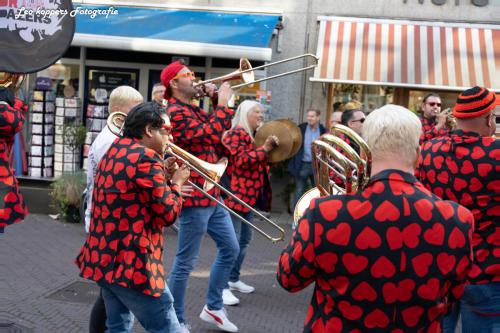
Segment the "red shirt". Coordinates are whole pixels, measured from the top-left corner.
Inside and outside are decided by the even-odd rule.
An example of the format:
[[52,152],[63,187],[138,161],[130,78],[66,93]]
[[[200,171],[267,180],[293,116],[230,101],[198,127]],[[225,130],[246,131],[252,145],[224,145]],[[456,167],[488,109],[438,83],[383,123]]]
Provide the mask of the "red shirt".
[[[172,134],[176,145],[204,161],[211,163],[217,162],[220,158],[220,153],[224,150],[221,144],[222,138],[222,134],[231,127],[231,120],[234,114],[234,110],[228,108],[220,105],[215,108],[214,112],[209,115],[198,107],[190,104],[186,104],[172,97],[169,101],[167,109],[173,129]],[[194,190],[189,197],[184,198],[184,207],[203,207],[216,205],[216,202],[208,198],[198,190]],[[203,187],[205,180],[192,170],[190,180],[198,186]],[[217,190],[215,186],[209,193],[213,195]]]
[[481,137],[476,133],[457,130],[450,133],[449,137],[443,137],[427,141],[423,146],[421,157],[416,172],[417,176],[428,189],[444,199],[457,202],[472,211],[475,221],[475,229],[473,240],[475,258],[473,267],[469,275],[470,283],[476,284],[500,281],[500,157],[500,143],[492,137]]
[[436,137],[439,137],[448,135],[449,131],[449,129],[445,127],[438,129],[436,127],[435,119],[430,119],[423,117],[425,116],[420,116],[420,118],[422,125],[422,134],[420,140],[420,144],[421,144],[426,141]]
[[173,223],[179,214],[182,206],[179,185],[170,186],[165,176],[162,157],[136,140],[128,138],[119,138],[110,147],[99,163],[94,183],[92,210],[89,234],[75,262],[79,268],[81,277],[99,282],[103,279],[108,283],[134,289],[145,294],[158,297],[164,292],[165,272],[163,264],[163,251],[164,243],[163,228]]
[[16,98],[13,107],[6,103],[0,102],[0,230],[12,224],[22,221],[28,212],[24,201],[19,189],[18,182],[14,175],[9,162],[10,153],[14,142],[14,137],[17,132],[21,131],[24,120],[27,110],[27,106],[20,100]]
[[395,170],[385,170],[372,177],[368,185],[364,190],[352,195],[334,195],[313,200],[300,222],[289,245],[280,255],[277,278],[282,287],[294,293],[315,282],[314,291],[305,322],[304,332],[395,332],[410,331],[441,332],[440,322],[448,307],[462,295],[471,260],[470,236],[473,219],[471,212],[454,202],[442,200],[430,192],[410,174]]
[[[264,210],[269,211],[271,204],[271,189],[269,185],[268,154],[262,147],[256,148],[254,141],[247,132],[246,130],[238,126],[228,131],[227,131],[223,138],[223,143],[230,153],[231,179],[231,192],[250,206],[255,206],[259,198],[266,197]],[[250,210],[230,197],[226,197],[225,202],[230,208],[240,212],[249,212]]]

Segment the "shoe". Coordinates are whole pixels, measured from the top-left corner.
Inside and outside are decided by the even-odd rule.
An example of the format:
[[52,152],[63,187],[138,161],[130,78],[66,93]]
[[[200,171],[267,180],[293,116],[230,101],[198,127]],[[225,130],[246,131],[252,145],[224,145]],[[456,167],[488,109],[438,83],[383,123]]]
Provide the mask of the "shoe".
[[230,322],[227,316],[226,310],[223,308],[219,310],[209,310],[206,304],[200,314],[200,319],[206,322],[215,324],[218,328],[224,331],[229,332],[238,332],[237,326]]
[[181,323],[180,326],[180,333],[190,333],[191,326],[185,323]]
[[236,305],[240,303],[239,299],[229,290],[231,289],[223,289],[222,298],[223,300],[223,304],[231,306]]
[[243,293],[251,293],[255,291],[255,288],[252,286],[246,284],[240,280],[236,281],[238,282],[228,282],[228,284],[230,288],[230,290],[234,290]]

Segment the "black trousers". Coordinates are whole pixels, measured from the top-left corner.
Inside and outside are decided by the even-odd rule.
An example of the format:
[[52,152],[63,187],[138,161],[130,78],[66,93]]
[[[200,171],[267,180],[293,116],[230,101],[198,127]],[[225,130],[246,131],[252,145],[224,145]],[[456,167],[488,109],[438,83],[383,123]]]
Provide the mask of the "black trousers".
[[89,333],[104,333],[106,329],[106,317],[107,319],[105,305],[104,301],[102,297],[102,291],[101,291],[91,311],[89,326]]

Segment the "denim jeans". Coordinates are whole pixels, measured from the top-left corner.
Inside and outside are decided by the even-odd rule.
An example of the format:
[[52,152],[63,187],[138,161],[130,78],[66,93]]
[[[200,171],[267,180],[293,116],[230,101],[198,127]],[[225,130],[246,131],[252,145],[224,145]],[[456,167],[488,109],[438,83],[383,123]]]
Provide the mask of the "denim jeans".
[[173,307],[173,299],[168,287],[160,297],[155,297],[147,295],[133,289],[127,288],[114,284],[109,284],[105,282],[98,282],[102,289],[102,296],[104,300],[107,318],[106,323],[107,329],[106,333],[126,333],[131,331],[133,318],[131,311],[147,332],[155,333],[176,333],[180,332],[180,326]]
[[456,303],[453,311],[444,318],[443,323],[443,333],[454,333],[458,318],[458,314],[460,314],[462,323],[462,333],[493,333],[500,332],[500,282],[494,282],[488,284],[466,285],[463,295],[459,303]]
[[219,310],[223,308],[222,291],[227,285],[230,273],[239,251],[239,245],[229,213],[219,205],[208,207],[184,207],[179,220],[179,226],[177,251],[170,278],[169,285],[174,297],[174,307],[180,323],[185,323],[184,312],[184,301],[189,275],[193,270],[197,261],[203,237],[206,232],[215,241],[218,251],[211,269],[206,304],[210,310]]
[[[238,218],[232,215],[231,217],[236,235],[238,240],[240,249],[236,260],[230,273],[229,281],[234,282],[239,281],[240,277],[240,270],[243,262],[246,255],[247,249],[252,238],[252,228],[247,224],[243,222]],[[239,213],[242,217],[251,222],[253,218],[253,212],[249,212],[247,213]]]
[[292,208],[292,212],[301,196],[309,189],[315,186],[313,167],[311,162],[302,162],[298,177],[296,177],[296,187],[294,199],[294,203]]

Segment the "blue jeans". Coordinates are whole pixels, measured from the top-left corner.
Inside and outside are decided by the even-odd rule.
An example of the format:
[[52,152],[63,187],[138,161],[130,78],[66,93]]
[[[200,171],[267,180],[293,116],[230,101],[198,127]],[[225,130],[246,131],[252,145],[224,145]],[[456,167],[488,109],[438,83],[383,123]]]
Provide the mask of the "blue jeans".
[[180,326],[173,307],[173,298],[167,286],[164,292],[160,297],[155,297],[147,295],[133,289],[127,288],[114,284],[109,284],[105,282],[98,282],[101,288],[106,310],[107,319],[106,320],[107,333],[127,333],[131,331],[133,320],[132,312],[147,332],[155,333],[176,333],[180,332]]
[[[252,238],[252,228],[247,224],[243,222],[239,219],[231,215],[231,217],[236,235],[238,240],[240,249],[236,260],[230,273],[229,281],[234,282],[239,281],[240,277],[240,270],[243,262],[246,255],[247,249]],[[249,212],[247,213],[239,213],[242,217],[251,222],[253,218],[253,212]]]
[[444,318],[443,323],[443,333],[454,333],[458,318],[459,313],[462,321],[462,333],[493,333],[500,332],[500,282],[494,282],[488,284],[466,285],[463,295],[459,303],[456,303],[453,311]]
[[222,290],[226,287],[232,267],[239,251],[239,246],[229,213],[219,205],[208,207],[187,207],[183,209],[179,221],[179,227],[177,251],[170,278],[169,285],[174,297],[174,307],[178,318],[181,323],[185,323],[184,312],[184,301],[189,275],[193,270],[198,258],[203,237],[207,232],[215,242],[218,250],[217,255],[212,265],[209,281],[207,297],[207,305],[210,310],[219,310],[223,308]]
[[313,167],[311,162],[302,162],[301,165],[298,177],[296,177],[296,187],[294,199],[294,203],[292,208],[292,212],[301,196],[309,189],[315,186]]

